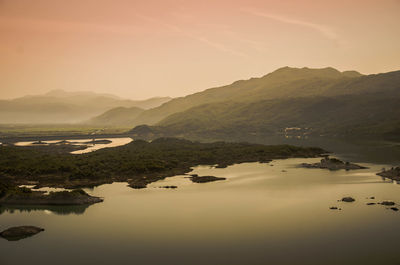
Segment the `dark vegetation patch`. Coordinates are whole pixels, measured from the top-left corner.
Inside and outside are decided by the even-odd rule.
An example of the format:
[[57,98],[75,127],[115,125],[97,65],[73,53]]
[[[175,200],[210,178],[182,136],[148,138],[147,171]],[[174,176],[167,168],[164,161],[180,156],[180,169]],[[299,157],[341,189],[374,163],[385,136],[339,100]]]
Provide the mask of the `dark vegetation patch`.
[[326,151],[319,148],[308,148],[285,145],[279,145],[269,146],[256,144],[219,142],[211,143],[201,143],[172,138],[161,138],[150,142],[139,140],[134,141],[124,146],[103,149],[86,154],[76,155],[49,151],[49,147],[26,147],[0,146],[0,178],[5,186],[28,185],[71,188],[89,187],[116,181],[128,181],[131,187],[138,188],[143,188],[149,183],[162,179],[166,177],[189,172],[191,167],[199,165],[231,165],[235,163],[254,162],[266,162],[275,159],[280,159],[294,157],[317,157]]

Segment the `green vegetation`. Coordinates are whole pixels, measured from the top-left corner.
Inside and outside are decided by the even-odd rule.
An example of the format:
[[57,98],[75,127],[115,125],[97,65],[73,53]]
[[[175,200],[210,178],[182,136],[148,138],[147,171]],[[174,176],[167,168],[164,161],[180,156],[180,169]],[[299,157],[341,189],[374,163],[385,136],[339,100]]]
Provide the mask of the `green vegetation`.
[[[154,125],[171,115],[188,110],[201,105],[227,102],[234,103],[242,102],[247,103],[263,100],[270,100],[301,97],[330,96],[349,94],[348,86],[354,84],[352,83],[364,77],[356,72],[341,72],[332,68],[315,69],[303,68],[299,69],[295,68],[284,67],[279,69],[260,78],[252,78],[248,80],[241,80],[225,86],[208,89],[204,91],[186,96],[187,97],[176,98],[156,108],[147,110],[139,115],[135,120],[135,125],[147,124],[148,125]],[[209,109],[212,115],[213,109]],[[358,89],[351,92],[357,92]]]
[[[362,76],[344,74],[328,68],[319,70],[283,68],[262,78],[236,82],[230,86],[208,90],[178,100],[187,103],[196,99],[196,105],[174,113],[164,118],[151,127],[138,126],[132,130],[133,137],[151,139],[157,137],[181,137],[198,140],[221,139],[241,139],[255,137],[264,137],[280,135],[286,137],[315,137],[324,136],[345,138],[350,137],[361,137],[373,139],[384,139],[400,141],[400,109],[396,106],[400,106],[400,71],[376,75]],[[148,112],[153,112],[180,102],[176,99]],[[297,128],[288,132],[287,128]],[[165,109],[162,113],[168,113]],[[209,100],[212,95],[214,99]]]
[[12,186],[6,186],[2,185],[0,203],[6,205],[78,205],[98,203],[103,201],[103,199],[96,197],[91,196],[84,191],[80,189],[69,191],[50,192],[47,194],[42,191],[35,191],[29,188],[24,187]]
[[149,142],[138,140],[134,141],[127,145],[114,148],[101,149],[95,152],[80,155],[62,154],[48,151],[48,149],[39,146],[31,147],[24,147],[4,146],[0,147],[0,173],[3,179],[10,179],[15,184],[30,184],[35,183],[39,186],[73,187],[92,186],[115,181],[128,181],[132,184],[140,186],[163,178],[167,176],[189,172],[191,167],[202,164],[225,166],[236,163],[249,162],[267,162],[273,159],[293,157],[316,157],[325,151],[319,148],[306,148],[284,145],[270,146],[242,143],[227,143],[223,142],[209,143],[201,143],[169,138],[162,138]]
[[[400,102],[400,71],[374,75],[362,75],[353,71],[340,72],[332,68],[317,69],[284,67],[262,77],[238,81],[229,85],[210,89],[184,97],[172,99],[166,98],[151,99],[156,101],[149,110],[142,106],[118,103],[118,108],[108,108],[106,112],[87,121],[91,125],[71,126],[13,127],[0,127],[0,137],[53,135],[88,135],[92,133],[101,134],[124,134],[138,124],[138,127],[131,132],[135,138],[152,139],[163,137],[180,137],[195,140],[243,140],[250,141],[272,136],[305,137],[325,136],[343,138],[351,137],[384,140],[400,141],[400,111],[397,107]],[[24,101],[29,106],[30,102],[47,102],[48,97],[65,99],[65,93],[54,92],[42,97],[30,97],[15,101],[22,106]],[[102,95],[108,99],[103,101],[90,95],[82,95],[77,99],[76,95],[69,95],[80,103],[82,98],[91,98],[95,105],[110,106],[106,100],[116,100],[108,95]],[[0,119],[2,109],[9,112],[8,103],[0,107]],[[300,128],[300,130],[287,132],[286,128]],[[46,111],[53,114],[58,111]]]

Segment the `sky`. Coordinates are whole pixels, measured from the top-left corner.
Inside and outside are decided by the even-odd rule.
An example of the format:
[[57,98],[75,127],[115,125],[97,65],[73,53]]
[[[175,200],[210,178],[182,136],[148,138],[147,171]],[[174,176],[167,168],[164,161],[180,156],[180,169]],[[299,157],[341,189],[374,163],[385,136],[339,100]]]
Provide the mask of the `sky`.
[[114,94],[125,98],[142,99],[157,96],[182,96],[213,87],[229,84],[237,80],[262,76],[283,66],[320,68],[329,66],[342,70],[355,70],[367,74],[400,70],[400,0],[318,0],[152,0],[0,0],[0,98],[8,99],[30,94],[38,94],[57,89],[72,91],[90,91]]

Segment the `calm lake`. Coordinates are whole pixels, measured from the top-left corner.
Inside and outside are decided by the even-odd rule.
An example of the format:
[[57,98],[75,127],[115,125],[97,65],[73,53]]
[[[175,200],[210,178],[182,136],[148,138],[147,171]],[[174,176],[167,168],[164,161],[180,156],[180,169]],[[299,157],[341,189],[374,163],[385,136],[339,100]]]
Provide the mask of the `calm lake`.
[[[193,173],[200,175],[210,175],[227,178],[227,180],[201,184],[193,183],[184,176],[176,176],[149,185],[147,189],[137,190],[127,187],[126,183],[115,183],[86,190],[92,195],[104,197],[104,202],[87,207],[59,207],[1,208],[0,221],[0,230],[16,225],[33,225],[42,227],[47,230],[33,237],[14,242],[0,240],[0,265],[21,264],[231,264],[376,264],[400,264],[400,257],[398,253],[400,213],[381,205],[366,205],[366,203],[390,200],[400,203],[400,185],[385,181],[374,174],[388,165],[362,163],[370,169],[350,171],[334,171],[298,168],[297,165],[303,162],[316,162],[320,159],[288,159],[274,161],[268,164],[250,163],[239,164],[222,169],[201,166],[194,168]],[[357,200],[352,203],[338,202],[344,196],[352,196]],[[177,189],[158,188],[165,185],[178,185]],[[337,206],[343,210],[329,210],[330,206]]]

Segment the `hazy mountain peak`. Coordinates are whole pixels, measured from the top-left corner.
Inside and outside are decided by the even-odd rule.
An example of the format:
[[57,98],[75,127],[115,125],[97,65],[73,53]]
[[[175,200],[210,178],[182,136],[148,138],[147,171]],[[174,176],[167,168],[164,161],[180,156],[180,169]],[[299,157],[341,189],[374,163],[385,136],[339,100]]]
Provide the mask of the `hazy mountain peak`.
[[301,75],[308,74],[323,74],[328,75],[326,74],[334,75],[341,74],[341,72],[336,69],[332,67],[320,68],[312,68],[306,67],[300,68],[290,67],[286,66],[278,69],[271,73],[272,74],[284,73],[287,74],[303,74]]
[[358,77],[362,75],[356,71],[349,71],[341,72],[333,67],[317,68],[307,68],[309,67],[298,68],[290,67],[286,66],[278,69],[264,76],[264,78],[270,78],[278,80],[296,80],[314,78],[321,78],[326,79],[326,78],[330,79],[331,78],[336,79],[346,77]]
[[119,99],[119,97],[111,94],[103,93],[98,93],[90,91],[68,91],[60,89],[54,89],[56,90],[52,90],[44,94],[45,96],[61,98],[65,97],[78,96],[89,96],[91,97],[96,96],[109,97],[107,98]]
[[344,71],[341,73],[345,76],[350,77],[358,77],[362,76],[362,74],[356,71],[352,70],[348,71]]

